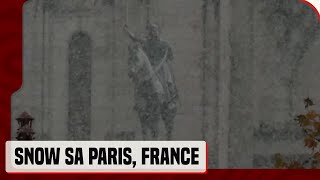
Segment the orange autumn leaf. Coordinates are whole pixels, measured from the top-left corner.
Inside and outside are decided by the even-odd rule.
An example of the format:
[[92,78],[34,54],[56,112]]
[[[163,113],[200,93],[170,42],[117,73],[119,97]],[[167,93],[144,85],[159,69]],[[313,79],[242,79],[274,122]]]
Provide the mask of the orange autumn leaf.
[[314,122],[313,125],[316,131],[319,132],[320,130],[320,122]]
[[311,111],[306,114],[306,118],[310,120],[313,120],[318,117],[318,115],[315,111]]
[[296,119],[302,127],[304,127],[310,125],[311,123],[310,119],[309,119],[304,115],[300,115],[296,117]]
[[314,149],[316,146],[317,148],[317,143],[315,139],[316,138],[314,138],[310,136],[309,135],[306,139],[305,137],[304,143],[305,141],[305,146],[309,148]]
[[305,119],[300,122],[302,123],[300,123],[302,127],[305,127],[310,125],[311,124],[311,120],[309,119]]
[[297,161],[293,161],[289,164],[288,168],[291,169],[303,169],[303,166],[301,165],[302,164]]

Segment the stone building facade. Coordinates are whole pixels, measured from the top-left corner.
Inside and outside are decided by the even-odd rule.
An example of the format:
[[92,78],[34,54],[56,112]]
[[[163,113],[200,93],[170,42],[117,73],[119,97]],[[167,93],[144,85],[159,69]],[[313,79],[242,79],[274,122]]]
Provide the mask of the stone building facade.
[[[14,120],[21,112],[27,111],[35,118],[34,125],[39,140],[70,140],[74,139],[95,140],[122,139],[141,139],[139,120],[133,109],[133,88],[127,72],[128,40],[122,29],[125,24],[140,36],[144,34],[148,22],[157,23],[161,28],[161,36],[172,46],[174,57],[173,67],[180,98],[178,113],[175,119],[174,140],[206,140],[209,145],[209,163],[211,168],[235,168],[272,167],[272,154],[283,153],[289,156],[303,157],[305,152],[303,147],[302,134],[292,120],[296,113],[303,111],[303,99],[307,96],[319,98],[317,80],[318,54],[317,21],[316,16],[310,8],[301,3],[287,0],[168,0],[31,0],[24,5],[23,86],[12,96],[12,138],[17,125]],[[73,119],[81,119],[81,125],[75,125]]]

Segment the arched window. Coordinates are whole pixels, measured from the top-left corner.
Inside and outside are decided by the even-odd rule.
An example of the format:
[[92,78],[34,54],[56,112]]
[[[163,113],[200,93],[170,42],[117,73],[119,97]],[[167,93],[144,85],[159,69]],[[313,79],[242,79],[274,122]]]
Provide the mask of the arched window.
[[78,32],[73,35],[69,44],[69,56],[68,60],[69,66],[68,93],[69,93],[68,100],[68,140],[90,140],[91,110],[91,54],[92,50],[90,37],[86,34],[82,32]]

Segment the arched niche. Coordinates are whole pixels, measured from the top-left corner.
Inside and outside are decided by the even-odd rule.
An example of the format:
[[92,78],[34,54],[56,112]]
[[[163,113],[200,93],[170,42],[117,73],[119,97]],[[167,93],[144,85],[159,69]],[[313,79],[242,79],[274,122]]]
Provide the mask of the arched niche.
[[75,32],[72,36],[69,42],[68,69],[68,134],[68,140],[90,140],[91,128],[91,74],[92,58],[91,60],[92,52],[92,43],[90,37],[86,33],[82,32]]

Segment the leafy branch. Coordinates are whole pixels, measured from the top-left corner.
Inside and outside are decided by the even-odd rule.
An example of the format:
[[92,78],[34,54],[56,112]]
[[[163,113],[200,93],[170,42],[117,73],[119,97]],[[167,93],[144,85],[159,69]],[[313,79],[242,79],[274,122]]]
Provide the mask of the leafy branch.
[[310,150],[311,150],[311,152],[310,156],[307,161],[301,162],[300,162],[296,160],[286,161],[282,155],[280,154],[276,154],[275,157],[275,167],[277,168],[300,169],[304,169],[309,164],[312,169],[319,168],[320,168],[320,145],[319,147],[320,139],[320,114],[314,110],[313,110],[309,107],[311,107],[315,105],[313,101],[309,98],[306,98],[304,101],[306,111],[307,111],[305,114],[301,114],[296,116],[294,120],[297,122],[302,129],[305,134],[304,141],[304,146]]

